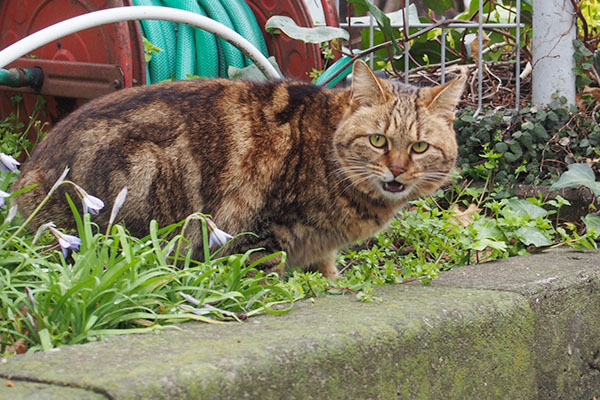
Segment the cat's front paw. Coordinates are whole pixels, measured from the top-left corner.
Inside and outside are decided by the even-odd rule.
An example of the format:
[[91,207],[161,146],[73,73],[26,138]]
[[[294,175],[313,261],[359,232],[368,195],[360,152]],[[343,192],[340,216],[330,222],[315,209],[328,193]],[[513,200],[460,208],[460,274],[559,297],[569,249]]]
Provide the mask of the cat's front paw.
[[319,262],[315,264],[316,269],[325,277],[334,281],[340,278],[339,272],[335,264],[337,252],[334,252],[327,257]]

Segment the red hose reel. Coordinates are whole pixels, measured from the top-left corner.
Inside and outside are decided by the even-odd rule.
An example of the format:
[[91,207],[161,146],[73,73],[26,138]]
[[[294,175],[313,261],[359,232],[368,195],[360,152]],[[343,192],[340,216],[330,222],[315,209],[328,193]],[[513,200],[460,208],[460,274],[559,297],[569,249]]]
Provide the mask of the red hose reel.
[[[136,21],[130,21],[105,25],[84,30],[67,36],[36,49],[27,57],[23,57],[6,67],[41,67],[44,72],[44,84],[38,92],[30,88],[8,89],[0,91],[0,117],[4,117],[13,110],[9,99],[18,91],[23,93],[25,117],[32,112],[38,94],[43,94],[46,100],[49,122],[54,123],[86,100],[125,87],[130,87],[140,82],[145,82],[145,72],[144,57],[140,29]],[[43,28],[72,17],[101,9],[131,5],[129,0],[6,0],[1,2],[0,17],[0,48],[4,48],[24,37]]]
[[[145,83],[146,67],[139,24],[135,21],[130,21],[105,25],[84,30],[67,36],[38,48],[27,57],[21,58],[7,67],[41,67],[44,73],[44,85],[38,90],[27,88],[0,88],[0,118],[6,117],[13,109],[10,99],[16,92],[21,92],[24,99],[22,114],[25,118],[32,112],[38,94],[43,95],[47,101],[48,121],[53,124],[87,100],[119,89]],[[72,17],[101,9],[131,5],[131,0],[5,0],[0,3],[0,48],[4,48],[24,37],[43,28]],[[294,40],[284,35],[269,35],[262,29],[271,55],[275,56],[282,72],[285,76],[308,81],[311,69],[322,69],[321,55],[318,45],[308,44]],[[327,25],[338,26],[339,22],[334,0],[279,1],[275,0],[246,0],[253,12],[259,25],[263,28],[270,15],[283,15],[291,17],[299,26],[314,27],[314,18],[309,10],[321,6]],[[305,1],[314,3],[309,8]]]

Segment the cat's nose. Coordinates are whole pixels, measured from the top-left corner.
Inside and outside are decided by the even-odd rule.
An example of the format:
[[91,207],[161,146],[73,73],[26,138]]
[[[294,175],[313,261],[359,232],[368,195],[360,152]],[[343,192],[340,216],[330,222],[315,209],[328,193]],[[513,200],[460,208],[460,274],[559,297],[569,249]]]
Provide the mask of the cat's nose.
[[402,163],[393,163],[388,167],[390,171],[394,175],[394,179],[395,178],[405,172],[406,172],[406,168],[404,164]]

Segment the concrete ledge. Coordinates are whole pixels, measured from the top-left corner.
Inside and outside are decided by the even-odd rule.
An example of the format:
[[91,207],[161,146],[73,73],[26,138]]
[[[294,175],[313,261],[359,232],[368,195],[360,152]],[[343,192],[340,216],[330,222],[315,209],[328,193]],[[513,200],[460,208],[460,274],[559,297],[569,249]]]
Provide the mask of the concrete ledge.
[[298,304],[290,314],[282,317],[262,316],[243,324],[211,325],[187,323],[178,330],[167,330],[162,333],[111,338],[103,342],[62,348],[54,352],[19,356],[0,361],[0,399],[200,399],[401,399],[591,399],[600,394],[600,258],[598,253],[555,251],[528,257],[520,257],[472,267],[462,267],[443,275],[428,286],[417,284],[381,287],[376,294],[384,299],[382,304],[361,304],[351,296],[328,297]]

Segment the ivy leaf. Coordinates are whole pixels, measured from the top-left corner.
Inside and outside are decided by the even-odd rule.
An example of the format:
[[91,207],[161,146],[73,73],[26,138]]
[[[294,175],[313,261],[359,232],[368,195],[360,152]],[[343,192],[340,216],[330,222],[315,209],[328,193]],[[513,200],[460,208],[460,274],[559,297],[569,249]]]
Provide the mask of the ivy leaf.
[[504,142],[499,142],[495,144],[495,151],[499,153],[505,153],[508,149],[508,145]]
[[507,247],[507,245],[505,242],[488,239],[483,239],[475,241],[471,244],[470,249],[478,251],[482,251],[489,247],[490,248],[496,249],[498,250],[505,251]]
[[[228,66],[228,77],[232,79],[242,79],[261,82],[269,80],[264,74],[254,63],[248,66],[243,68],[239,68],[232,66]],[[281,72],[277,63],[275,57],[271,56],[267,59],[275,68],[281,74]]]
[[559,180],[550,186],[549,190],[554,191],[569,187],[580,185],[585,186],[592,190],[595,196],[600,196],[600,182],[596,182],[593,169],[587,163],[579,163],[577,164],[572,164],[568,166],[568,170],[561,175]]
[[581,219],[584,221],[586,227],[586,231],[590,232],[593,228],[596,233],[600,234],[600,216],[592,214],[587,214],[586,216]]
[[520,216],[527,216],[533,219],[540,217],[544,217],[547,215],[547,211],[543,208],[532,203],[524,199],[513,197],[505,201],[507,207]]
[[296,24],[290,17],[282,16],[273,16],[268,19],[265,25],[265,30],[270,33],[277,34],[282,31],[288,36],[294,39],[307,43],[314,43],[316,44],[329,41],[340,38],[347,40],[349,39],[349,35],[347,31],[341,28],[325,26],[320,26],[311,28],[301,27]]
[[506,152],[505,151],[504,156],[507,162],[512,163],[518,160],[520,157],[511,152]]
[[516,231],[517,238],[526,245],[533,245],[537,247],[547,246],[553,243],[537,228],[533,227],[522,227]]
[[514,142],[510,143],[509,147],[512,153],[516,155],[514,156],[521,157],[523,154],[522,148],[521,145],[516,141],[512,141]]
[[380,29],[384,35],[386,41],[391,41],[394,49],[397,53],[401,53],[403,51],[396,42],[391,26],[390,18],[370,0],[349,0],[349,2],[355,5],[359,6],[358,10],[362,9],[360,8],[368,10],[372,14],[376,21]]
[[475,221],[473,225],[477,232],[476,238],[479,239],[476,241],[480,242],[487,239],[495,241],[499,241],[503,242],[507,239],[504,234],[498,227],[496,221],[491,219],[483,218]]
[[521,129],[524,130],[530,130],[534,128],[534,124],[530,121],[526,121],[521,125]]
[[[549,139],[549,136],[544,126],[539,122],[537,122],[534,127],[533,132],[537,139],[541,140],[545,140]],[[544,112],[544,117],[546,116]],[[540,113],[538,113],[539,117]]]

